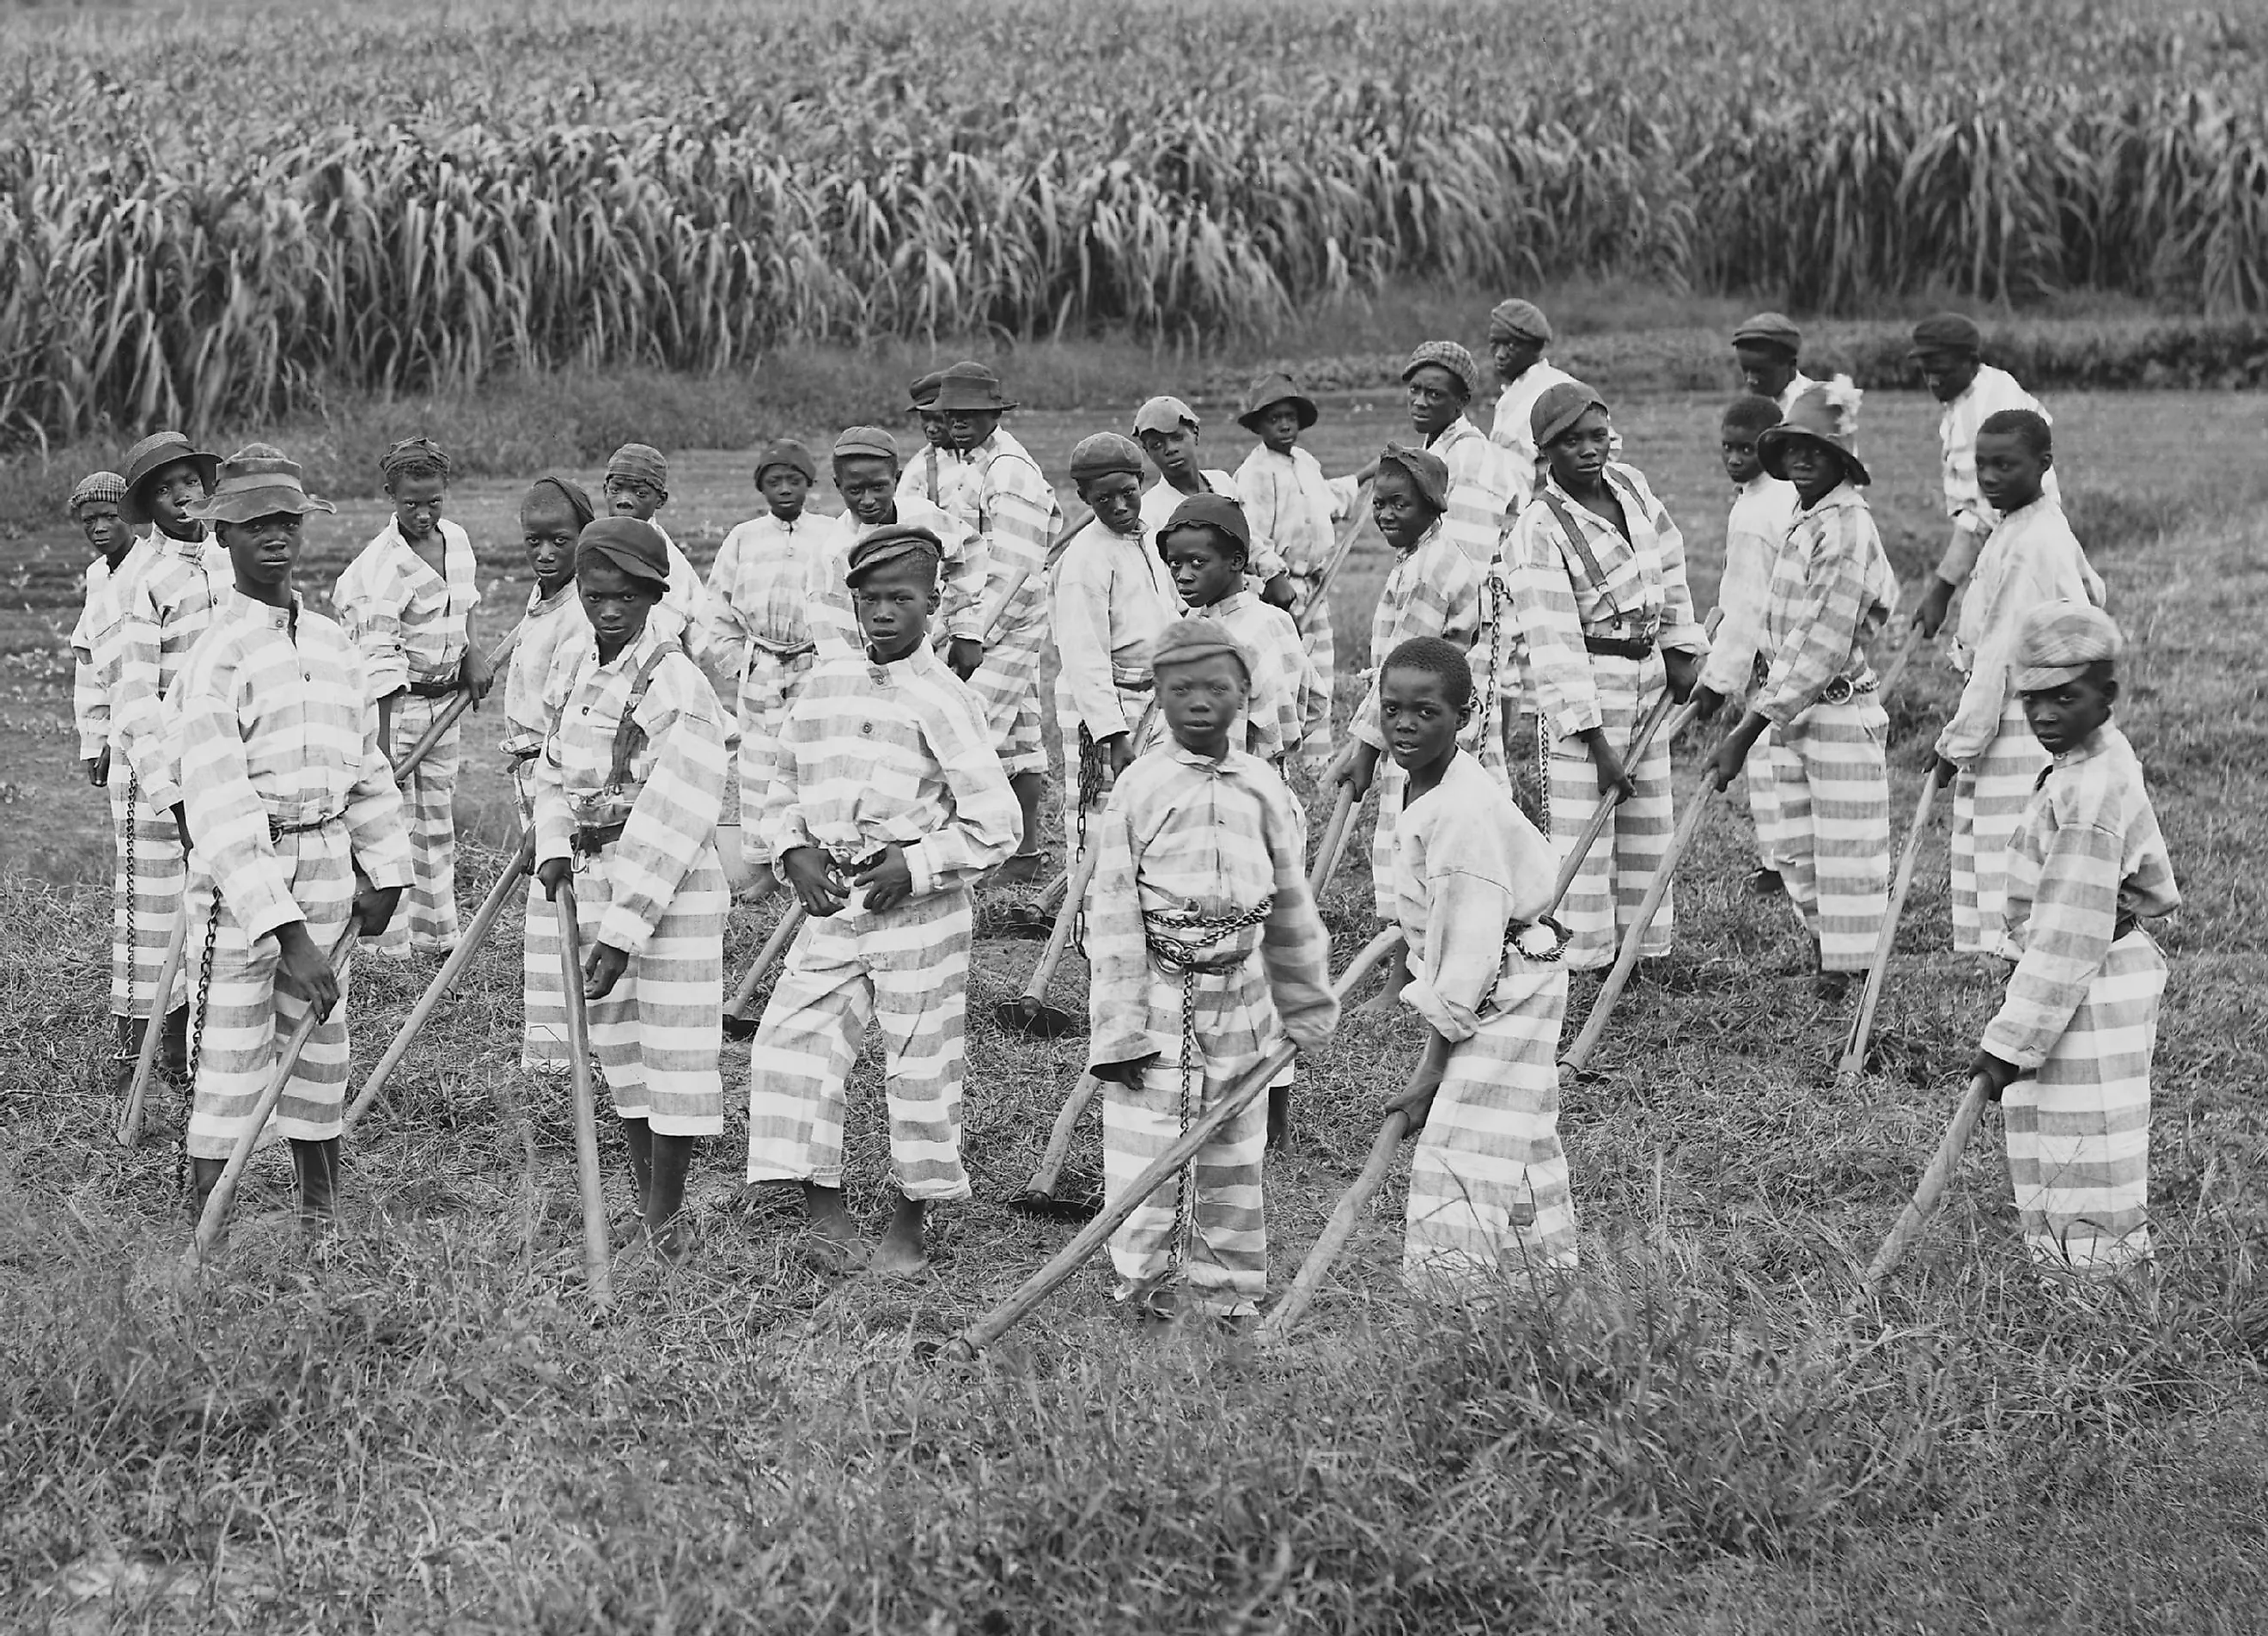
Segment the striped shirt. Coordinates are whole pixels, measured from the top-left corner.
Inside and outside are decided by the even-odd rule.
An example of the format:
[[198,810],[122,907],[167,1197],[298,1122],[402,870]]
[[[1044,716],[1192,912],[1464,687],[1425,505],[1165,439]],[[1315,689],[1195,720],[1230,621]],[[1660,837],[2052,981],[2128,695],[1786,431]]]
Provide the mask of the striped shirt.
[[[1955,533],[1936,572],[1950,584],[1960,585],[1974,569],[1984,539],[1999,521],[1999,513],[1983,498],[1976,472],[1975,443],[1984,420],[2002,410],[2029,409],[2052,423],[2044,408],[2006,371],[1982,365],[1969,387],[1940,409],[1940,431],[1944,505]],[[2057,474],[2050,469],[2043,484],[2044,496],[2060,501]]]
[[903,848],[917,895],[964,882],[1008,857],[1020,836],[1021,814],[993,745],[980,703],[932,649],[924,645],[904,659],[882,666],[860,656],[823,660],[808,674],[769,755],[760,832],[774,865],[796,847],[817,846],[840,865],[858,863],[892,844]]
[[1132,728],[1119,688],[1145,689],[1151,679],[1151,651],[1156,637],[1181,615],[1181,600],[1148,527],[1131,538],[1113,534],[1097,519],[1077,531],[1054,569],[1049,597],[1061,684],[1079,720],[1097,742]]
[[[1244,507],[1251,538],[1247,566],[1248,576],[1263,584],[1286,571],[1285,560],[1270,536],[1264,532],[1248,505],[1236,479],[1222,469],[1200,469],[1201,490],[1229,499]],[[1153,540],[1162,532],[1182,501],[1194,497],[1182,493],[1160,477],[1142,493],[1139,515],[1146,534]]]
[[1865,644],[1889,619],[1896,604],[1897,586],[1866,499],[1846,482],[1799,514],[1776,561],[1765,607],[1761,652],[1770,659],[1768,674],[1750,704],[1775,726],[1784,727],[1818,702],[1838,678],[1858,685],[1873,681]]
[[949,637],[984,641],[986,560],[982,545],[961,521],[923,498],[897,496],[892,525],[865,525],[847,513],[824,520],[833,525],[823,550],[813,552],[806,590],[807,626],[821,655],[829,658],[861,653],[863,646],[847,578],[850,551],[860,541],[883,526],[921,527],[937,534],[944,549],[939,575],[940,605],[932,626]]
[[668,581],[661,601],[649,612],[648,625],[665,641],[686,639],[690,652],[688,633],[704,600],[704,584],[700,573],[659,522],[651,524],[663,538]]
[[563,669],[570,671],[582,646],[593,641],[591,628],[580,601],[577,584],[572,578],[547,599],[539,589],[530,589],[526,614],[507,669],[504,684],[505,736],[502,747],[508,755],[522,759],[540,752],[556,724],[557,707],[571,674],[558,674]]
[[1320,1047],[1336,1028],[1338,1006],[1329,988],[1329,937],[1307,890],[1304,872],[1305,826],[1288,787],[1265,763],[1232,748],[1219,762],[1198,756],[1177,744],[1131,763],[1119,777],[1096,827],[1099,862],[1086,903],[1086,949],[1090,964],[1091,1065],[1102,1065],[1157,1054],[1164,1065],[1178,1062],[1182,1035],[1182,977],[1162,969],[1147,951],[1145,919],[1186,912],[1226,917],[1251,912],[1273,897],[1264,919],[1197,952],[1198,958],[1248,956],[1226,976],[1200,976],[1199,1037],[1207,1074],[1234,1074],[1272,1047],[1279,1028],[1304,1050]]
[[151,556],[125,591],[118,649],[118,676],[112,705],[113,741],[140,783],[140,799],[161,811],[182,801],[179,776],[179,747],[165,704],[195,648],[212,621],[217,602],[234,594],[234,569],[226,551],[207,541],[184,542],[156,531],[150,536]]
[[735,526],[718,547],[692,628],[690,650],[719,675],[744,678],[759,652],[783,658],[797,656],[814,645],[807,615],[813,576],[822,568],[843,527],[837,519],[806,511],[790,521],[769,512]]
[[[571,857],[577,828],[622,823],[622,835],[608,845],[609,901],[595,940],[634,955],[643,949],[696,862],[711,844],[721,814],[727,768],[723,714],[709,682],[681,647],[649,626],[608,663],[600,662],[595,635],[587,636],[574,652],[562,709],[535,770],[535,827],[537,863]],[[623,782],[613,784],[617,734],[629,711],[632,748]],[[639,673],[659,653],[634,709],[630,699]]]
[[[1500,392],[1491,425],[1491,440],[1511,455],[1510,473],[1517,483],[1513,502],[1514,515],[1532,498],[1541,477],[1540,453],[1534,438],[1532,422],[1533,407],[1545,391],[1557,385],[1575,382],[1573,377],[1541,357]],[[1618,434],[1609,450],[1610,460],[1621,457]]]
[[1401,642],[1420,636],[1439,637],[1468,652],[1486,639],[1480,602],[1483,571],[1450,540],[1439,522],[1411,549],[1400,555],[1381,586],[1373,613],[1368,666],[1362,674],[1367,689],[1350,720],[1350,733],[1361,742],[1382,749],[1384,742],[1379,723],[1379,675],[1387,658]]
[[1443,522],[1444,531],[1477,568],[1484,569],[1498,555],[1506,534],[1515,522],[1519,496],[1530,483],[1518,471],[1516,459],[1482,433],[1470,419],[1462,415],[1432,440],[1429,450],[1447,464],[1449,473],[1448,508]]
[[2103,606],[2104,583],[2092,569],[2057,499],[2045,496],[2005,517],[1986,540],[1962,602],[1953,655],[1956,667],[1968,672],[1958,705],[1938,738],[1937,754],[1964,766],[1982,755],[1993,741],[2013,692],[2011,675],[2018,630],[2026,614],[2045,601],[2071,601]]
[[1701,678],[1701,684],[1730,699],[1743,696],[1751,688],[1755,660],[1762,640],[1764,613],[1775,562],[1793,525],[1800,504],[1793,483],[1761,474],[1739,488],[1727,523],[1726,557],[1716,601],[1724,615]]
[[1626,639],[1656,637],[1661,649],[1701,655],[1708,649],[1685,579],[1683,536],[1636,468],[1609,463],[1602,476],[1622,507],[1628,536],[1549,479],[1520,518],[1507,551],[1512,602],[1521,622],[1541,711],[1563,737],[1581,733],[1603,724],[1585,637]]
[[1219,623],[1244,648],[1253,665],[1247,704],[1231,728],[1231,741],[1271,766],[1298,751],[1302,741],[1307,699],[1315,684],[1303,641],[1291,615],[1241,587],[1214,605],[1186,608],[1184,617],[1208,617]]
[[97,758],[110,742],[114,697],[119,679],[125,600],[134,578],[148,562],[152,549],[146,539],[136,538],[114,569],[99,555],[85,569],[84,601],[69,640],[73,654],[73,714],[83,761]]
[[356,867],[378,888],[407,886],[411,879],[410,845],[395,780],[378,741],[375,714],[357,650],[336,623],[306,608],[295,592],[291,608],[270,606],[230,588],[180,680],[179,711],[182,781],[196,867],[210,875],[234,920],[254,941],[306,917],[292,895],[294,866],[278,854],[295,844],[272,836],[269,824],[311,825],[342,820],[351,843]]
[[1262,444],[1255,446],[1233,477],[1256,542],[1266,541],[1290,574],[1310,578],[1323,571],[1336,546],[1336,523],[1351,514],[1360,484],[1355,477],[1327,478],[1314,455],[1299,446],[1281,454]]
[[902,470],[895,491],[901,502],[914,500],[952,512],[960,511],[961,492],[969,475],[969,463],[963,456],[925,442],[922,449]]
[[2027,1072],[2038,1069],[2066,1030],[2110,949],[2121,916],[2146,918],[2170,914],[2182,901],[2139,760],[2119,728],[2108,723],[2080,746],[2057,757],[2046,769],[2007,856],[2007,923],[2010,938],[2022,951],[2001,1006],[1982,1036],[1983,1050]]
[[1005,634],[1044,630],[1047,615],[1047,556],[1063,519],[1056,497],[1035,459],[1007,431],[997,429],[967,457],[965,476],[956,504],[949,509],[973,533],[984,556],[987,576],[983,605],[988,612],[998,606],[1011,579],[1020,570],[1028,571],[990,637],[997,642]]
[[362,654],[365,675],[375,698],[382,700],[416,683],[444,683],[455,677],[468,648],[470,614],[481,600],[473,548],[465,529],[446,518],[438,521],[446,573],[435,572],[401,536],[397,521],[392,518],[339,577],[333,591],[334,609]]

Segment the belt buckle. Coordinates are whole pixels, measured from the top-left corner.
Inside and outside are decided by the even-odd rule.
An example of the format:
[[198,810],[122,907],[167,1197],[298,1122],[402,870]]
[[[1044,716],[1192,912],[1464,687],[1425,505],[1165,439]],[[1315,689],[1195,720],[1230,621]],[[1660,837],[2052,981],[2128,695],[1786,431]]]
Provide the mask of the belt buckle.
[[1849,702],[1854,695],[1854,686],[1849,675],[1837,675],[1828,683],[1822,695],[1822,702],[1837,705]]

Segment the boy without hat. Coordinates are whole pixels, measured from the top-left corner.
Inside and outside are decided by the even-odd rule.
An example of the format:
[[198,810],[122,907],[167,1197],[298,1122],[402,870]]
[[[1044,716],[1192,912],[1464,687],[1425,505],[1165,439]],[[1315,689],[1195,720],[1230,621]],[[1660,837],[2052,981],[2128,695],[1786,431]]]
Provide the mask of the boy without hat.
[[[1138,410],[1133,424],[1133,435],[1159,474],[1159,480],[1142,494],[1142,522],[1154,538],[1183,499],[1200,494],[1217,495],[1241,504],[1242,497],[1234,481],[1226,470],[1202,468],[1199,463],[1200,420],[1189,405],[1174,396],[1155,396],[1144,402]],[[1256,535],[1252,567],[1264,598],[1278,606],[1290,606],[1294,595],[1283,557],[1266,538]]]
[[838,434],[831,452],[832,478],[846,505],[843,515],[828,520],[833,526],[825,552],[814,556],[806,588],[809,628],[822,659],[856,653],[864,648],[847,579],[849,553],[858,542],[880,528],[902,526],[927,528],[938,536],[944,549],[938,626],[942,634],[939,645],[950,669],[965,681],[981,666],[984,645],[983,591],[988,571],[982,548],[966,526],[939,505],[904,490],[896,441],[881,427],[853,426]]
[[[1884,742],[1888,728],[1866,645],[1895,609],[1897,585],[1861,490],[1871,477],[1855,451],[1855,423],[1860,394],[1845,376],[1800,396],[1790,416],[1760,438],[1764,468],[1794,484],[1801,509],[1776,564],[1765,608],[1761,651],[1767,672],[1743,715],[1710,757],[1710,774],[1719,792],[1739,775],[1758,740],[1770,731],[1769,764],[1778,807],[1765,849],[1814,941],[1817,988],[1823,998],[1838,999],[1869,962],[1887,907],[1889,836]],[[1723,700],[1705,687],[1696,693],[1706,714]]]
[[[421,437],[398,441],[379,461],[394,515],[340,575],[333,591],[333,606],[363,657],[364,671],[377,701],[379,739],[390,758],[408,753],[456,693],[484,696],[492,681],[488,659],[477,642],[471,615],[481,600],[475,551],[467,532],[442,514],[452,471],[451,460],[437,445]],[[390,957],[446,954],[458,940],[453,798],[459,769],[461,726],[453,724],[410,774],[401,792],[410,829],[415,873],[405,913],[391,922],[377,949]]]
[[2007,927],[2019,957],[1999,1009],[1984,1033],[1970,1073],[1984,1075],[2004,1108],[2009,1173],[2027,1249],[2037,1262],[2086,1275],[2112,1273],[2150,1257],[2147,1173],[2150,1068],[2167,967],[2141,922],[2174,911],[2181,900],[2136,754],[2110,718],[2117,696],[2121,635],[2107,614],[2081,601],[2036,605],[2022,619],[2011,677],[2043,747],[2051,755],[2008,855]]
[[[1338,1006],[1329,989],[1329,940],[1305,882],[1305,823],[1286,785],[1265,763],[1233,747],[1231,728],[1246,695],[1248,662],[1232,636],[1201,616],[1176,622],[1157,638],[1152,665],[1173,743],[1129,766],[1097,822],[1098,866],[1086,902],[1090,981],[1090,1069],[1104,1086],[1105,1194],[1116,1196],[1187,1126],[1286,1035],[1304,1050],[1319,1049],[1335,1029]],[[1266,1120],[1256,1100],[1218,1132],[1171,1188],[1150,1196],[1113,1235],[1109,1251],[1119,1279],[1113,1299],[1147,1316],[1171,1317],[1183,1299],[1193,1311],[1232,1320],[1253,1315],[1266,1291],[1267,1259],[1262,1178]]]
[[380,933],[413,870],[400,796],[378,734],[360,656],[341,626],[306,608],[291,582],[306,515],[334,508],[306,493],[298,468],[271,446],[252,444],[219,466],[213,490],[192,512],[213,526],[232,578],[177,684],[181,783],[194,847],[189,874],[191,969],[198,972],[191,1023],[194,1101],[186,1140],[200,1212],[272,1077],[280,1045],[311,1007],[320,1019],[276,1108],[275,1128],[291,1145],[303,1223],[320,1227],[333,1219],[349,1053],[345,982],[327,954],[351,916],[365,938]]
[[[690,631],[704,600],[703,580],[656,516],[669,500],[667,458],[656,447],[639,443],[625,443],[610,456],[600,483],[604,511],[652,524],[664,542],[671,582],[661,602],[650,612],[648,622],[664,641],[677,640]],[[706,662],[688,637],[688,650],[698,664]]]
[[658,1258],[675,1264],[694,1253],[695,1238],[678,1217],[696,1139],[722,1133],[720,994],[724,930],[731,897],[714,845],[728,771],[724,713],[709,682],[678,640],[663,637],[650,619],[667,589],[667,550],[659,528],[618,514],[588,522],[577,536],[576,587],[589,631],[563,660],[562,708],[535,770],[536,873],[549,897],[572,878],[591,1045],[610,1091],[629,1151],[640,1221]]
[[1798,327],[1784,314],[1768,310],[1750,317],[1734,331],[1731,343],[1745,391],[1771,400],[1784,416],[1807,388],[1817,384],[1800,369],[1801,335]]
[[882,1271],[909,1275],[925,1265],[924,1220],[931,1203],[971,1197],[960,1151],[968,958],[973,934],[972,883],[1013,847],[1020,816],[980,704],[930,646],[927,623],[937,609],[941,543],[926,530],[902,526],[875,530],[852,548],[848,571],[865,645],[862,653],[822,660],[787,712],[765,780],[761,836],[776,869],[811,916],[792,947],[759,1024],[750,1058],[748,1182],[800,1181],[820,1255],[830,1267],[851,1267],[868,1253],[843,1199],[845,1080],[870,1021],[881,1029],[895,1195],[892,1220],[873,1259]]
[[[1613,963],[1621,937],[1653,880],[1674,827],[1668,743],[1658,736],[1638,764],[1625,767],[1620,754],[1665,689],[1680,701],[1690,693],[1708,649],[1685,579],[1683,536],[1637,469],[1609,460],[1610,421],[1605,402],[1583,384],[1554,386],[1536,401],[1531,427],[1548,473],[1506,547],[1511,599],[1522,627],[1539,707],[1539,740],[1548,747],[1549,822],[1555,839],[1565,843],[1581,831],[1601,802],[1614,802],[1609,822],[1572,882],[1562,914],[1573,938],[1566,959],[1572,970],[1596,970]],[[1640,946],[1648,959],[1667,956],[1673,939],[1673,910],[1665,897]]]

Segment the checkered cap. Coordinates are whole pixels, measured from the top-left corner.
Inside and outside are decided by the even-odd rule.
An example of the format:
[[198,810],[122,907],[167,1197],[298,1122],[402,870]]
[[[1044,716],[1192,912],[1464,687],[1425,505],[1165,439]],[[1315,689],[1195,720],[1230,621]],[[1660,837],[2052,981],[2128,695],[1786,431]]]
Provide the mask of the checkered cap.
[[1468,400],[1478,394],[1480,381],[1478,367],[1471,353],[1461,344],[1447,341],[1431,341],[1421,344],[1412,350],[1400,377],[1406,383],[1418,370],[1427,365],[1434,365],[1446,370],[1460,380]]
[[2124,639],[2115,622],[2104,610],[2080,601],[2060,601],[2037,605],[2021,622],[2014,660],[2014,686],[2019,693],[2052,689],[2075,678],[2092,664],[2121,657]]
[[125,478],[119,474],[106,470],[92,473],[82,478],[71,492],[68,504],[69,510],[75,515],[84,504],[107,503],[115,505],[123,501],[126,492]]

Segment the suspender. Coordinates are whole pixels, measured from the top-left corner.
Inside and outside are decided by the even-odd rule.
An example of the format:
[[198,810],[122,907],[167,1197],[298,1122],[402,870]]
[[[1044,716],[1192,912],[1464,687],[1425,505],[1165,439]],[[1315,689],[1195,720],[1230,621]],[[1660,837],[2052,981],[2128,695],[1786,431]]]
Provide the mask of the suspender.
[[648,690],[654,671],[673,650],[666,645],[657,647],[635,674],[614,735],[608,791],[618,793],[628,777],[633,755],[648,741],[645,733],[634,720],[634,713]]
[[1616,616],[1621,617],[1620,606],[1608,591],[1605,571],[1588,545],[1580,529],[1559,497],[1547,490],[1539,496],[1557,520],[1564,537],[1580,556],[1592,585],[1614,609]]

